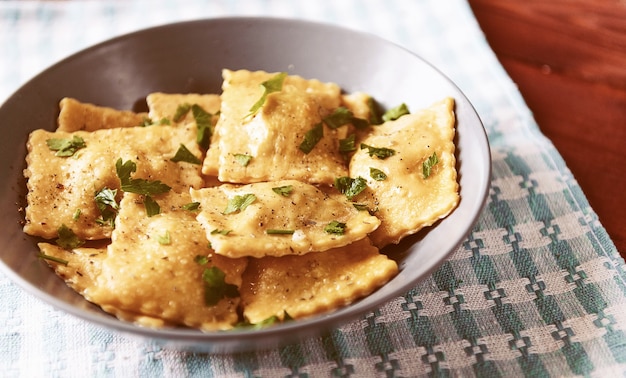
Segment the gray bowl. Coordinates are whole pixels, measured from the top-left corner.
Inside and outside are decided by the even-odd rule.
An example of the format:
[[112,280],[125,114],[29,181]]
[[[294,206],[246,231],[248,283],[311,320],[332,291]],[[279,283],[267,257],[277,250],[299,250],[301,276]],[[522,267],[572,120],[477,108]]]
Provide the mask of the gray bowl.
[[[179,23],[143,30],[101,43],[71,56],[47,69],[24,85],[0,107],[3,137],[0,141],[0,178],[0,207],[4,215],[0,220],[0,268],[22,289],[55,307],[92,323],[112,330],[153,340],[164,346],[210,352],[228,352],[269,348],[328,330],[355,319],[408,291],[440,265],[466,237],[481,211],[488,191],[490,172],[490,153],[487,139],[480,120],[469,101],[457,87],[438,70],[414,54],[375,36],[318,23],[268,18],[222,18]],[[406,102],[412,110],[423,107],[450,95],[456,100],[457,130],[456,141],[461,200],[457,209],[446,219],[384,251],[399,263],[400,273],[386,285],[367,297],[347,307],[309,319],[286,323],[267,329],[207,333],[185,328],[149,329],[118,320],[87,301],[70,289],[37,256],[36,240],[22,233],[23,214],[19,209],[25,205],[25,181],[22,175],[28,133],[35,128],[54,129],[60,99],[66,96],[97,104],[121,109],[146,110],[145,96],[153,91],[220,93],[222,68],[279,71],[337,83],[347,92],[362,91],[372,94],[384,106],[391,107]]]

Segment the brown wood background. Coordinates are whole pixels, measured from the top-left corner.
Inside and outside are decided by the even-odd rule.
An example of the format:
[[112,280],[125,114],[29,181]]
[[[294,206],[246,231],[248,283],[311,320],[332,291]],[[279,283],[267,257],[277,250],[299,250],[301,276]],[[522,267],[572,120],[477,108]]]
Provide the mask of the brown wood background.
[[469,0],[470,5],[490,45],[506,70],[517,85],[544,134],[550,138],[568,165],[622,256],[626,257],[626,107],[626,0]]

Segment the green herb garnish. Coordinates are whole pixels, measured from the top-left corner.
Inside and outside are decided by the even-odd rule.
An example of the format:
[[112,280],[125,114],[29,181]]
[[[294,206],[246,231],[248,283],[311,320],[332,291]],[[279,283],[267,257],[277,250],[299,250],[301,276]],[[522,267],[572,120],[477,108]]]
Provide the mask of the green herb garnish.
[[355,179],[345,176],[344,177],[335,178],[335,187],[350,200],[362,192],[366,187],[366,180],[360,176]]
[[256,200],[256,195],[248,193],[243,195],[235,195],[233,198],[229,200],[223,214],[230,214],[238,211],[242,211],[248,206]]
[[249,155],[245,154],[233,154],[235,161],[242,166],[245,167],[249,164],[253,157]]
[[206,268],[203,272],[202,277],[205,287],[205,304],[208,306],[215,306],[222,298],[234,298],[240,296],[237,285],[225,283],[225,272],[214,266],[210,268]]
[[263,89],[263,93],[260,99],[250,108],[248,116],[254,115],[264,104],[268,94],[281,91],[282,89],[283,82],[288,73],[282,72],[275,75],[271,78],[260,84]]
[[335,109],[333,113],[323,118],[323,120],[330,129],[336,129],[344,125],[351,123],[352,119],[354,118],[353,114],[350,110],[342,106]]
[[384,181],[387,177],[387,176],[383,171],[373,167],[370,167],[370,177],[375,180],[378,181]]
[[70,263],[68,262],[70,261],[53,256],[42,253],[44,252],[39,252],[37,255],[37,257],[43,259],[51,261],[67,266]]
[[370,157],[376,156],[378,158],[383,160],[391,156],[395,155],[396,151],[395,150],[383,147],[375,147],[367,145],[363,143],[360,145],[360,149],[368,149],[368,153]]
[[410,113],[408,108],[406,104],[402,102],[402,104],[387,111],[383,114],[382,119],[384,121],[390,121],[395,120],[401,117],[402,116]]
[[147,127],[154,126],[169,125],[171,124],[170,120],[166,118],[162,118],[158,121],[156,121],[156,122],[151,119],[147,117],[144,117],[142,122],[138,126]]
[[285,310],[282,321],[279,316],[273,315],[259,322],[255,323],[251,323],[247,321],[241,322],[235,325],[235,329],[247,328],[256,330],[265,328],[273,325],[278,323],[282,323],[294,320]]
[[116,163],[116,172],[121,183],[121,191],[138,194],[142,194],[147,196],[165,193],[171,190],[172,188],[158,180],[154,181],[150,181],[143,179],[134,179],[129,176],[136,171],[136,164],[129,160],[124,163],[120,157]]
[[94,198],[96,205],[100,212],[101,218],[97,220],[98,223],[103,224],[107,224],[113,227],[115,218],[119,209],[119,206],[116,199],[117,189],[112,189],[105,187],[100,190],[96,192]]
[[266,232],[267,235],[289,235],[294,234],[295,230],[287,229],[267,229]]
[[79,219],[82,211],[79,207],[78,209],[75,210],[72,217],[73,220],[76,221]]
[[77,150],[87,147],[84,139],[78,136],[74,135],[72,139],[54,138],[46,140],[46,143],[50,150],[56,151],[55,156],[64,157],[68,157],[73,155]]
[[367,211],[369,210],[366,204],[354,203],[353,202],[353,207],[359,211]]
[[144,196],[144,200],[143,202],[145,207],[146,213],[148,217],[151,217],[160,213],[161,209],[160,210],[160,206],[150,195],[146,195]]
[[165,234],[157,236],[157,240],[159,244],[164,245],[170,245],[171,243],[171,239],[169,231],[166,231]]
[[61,247],[65,249],[70,250],[79,247],[84,244],[84,241],[77,237],[73,231],[64,224],[62,224],[57,230],[58,235],[58,239],[56,240],[56,244]]
[[194,259],[194,261],[200,265],[206,265],[209,261],[209,260],[208,256],[198,255],[196,255]]
[[181,208],[184,210],[191,211],[195,211],[199,209],[200,203],[198,202],[193,202],[182,205]]
[[215,229],[211,231],[212,236],[213,235],[223,235],[225,236],[229,234],[233,230]]
[[174,162],[187,162],[193,164],[199,165],[202,163],[200,159],[193,154],[184,144],[180,144],[179,148],[174,156],[170,160]]
[[428,159],[427,159],[423,162],[422,167],[423,177],[424,179],[428,178],[431,174],[432,169],[434,165],[436,165],[439,161],[435,151]]
[[188,103],[182,103],[184,104],[179,104],[177,108],[173,117],[174,122],[178,122],[182,120],[187,114],[190,110],[192,106]]
[[323,138],[323,125],[321,122],[317,124],[305,134],[304,139],[300,145],[299,149],[306,154],[310,153],[318,142]]
[[344,139],[340,139],[339,142],[339,151],[342,153],[347,153],[352,152],[356,150],[355,139],[355,134],[350,134],[349,136]]
[[213,132],[212,121],[212,115],[204,110],[201,106],[195,104],[191,106],[191,110],[195,121],[197,129],[196,140],[199,146],[205,150],[209,148],[210,144],[210,139]]
[[382,123],[380,108],[379,104],[374,100],[371,96],[368,100],[369,116],[369,124],[374,125],[378,125]]
[[285,185],[287,186],[273,187],[272,189],[274,192],[282,196],[287,197],[290,195],[293,190],[293,186],[291,185]]
[[324,230],[326,233],[338,235],[343,235],[345,231],[346,227],[346,224],[335,220],[334,220],[325,226]]

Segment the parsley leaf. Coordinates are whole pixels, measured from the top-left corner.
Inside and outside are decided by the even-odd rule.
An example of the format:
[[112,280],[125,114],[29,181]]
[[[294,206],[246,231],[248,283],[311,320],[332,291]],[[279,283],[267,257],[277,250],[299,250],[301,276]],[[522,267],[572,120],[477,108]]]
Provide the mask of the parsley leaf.
[[305,134],[304,139],[298,148],[306,154],[310,153],[318,142],[322,139],[324,134],[323,131],[323,125],[321,122],[317,124]]
[[121,191],[140,194],[147,196],[165,193],[172,189],[167,185],[158,180],[154,181],[151,181],[143,179],[133,179],[129,176],[136,171],[136,164],[129,160],[124,163],[120,157],[116,162],[116,171],[121,183]]
[[375,147],[367,145],[363,143],[360,145],[360,149],[368,149],[368,153],[370,157],[375,156],[378,158],[383,160],[391,156],[395,155],[396,151],[392,149],[381,147]]
[[345,107],[341,106],[334,110],[334,112],[327,116],[322,119],[330,129],[336,129],[342,126],[350,123],[354,117],[352,112]]
[[231,230],[215,229],[211,231],[212,236],[213,235],[217,234],[226,236],[227,235],[233,230]]
[[145,195],[144,200],[144,204],[146,211],[147,217],[151,217],[160,213],[160,207],[158,203],[149,195]]
[[37,255],[37,257],[43,259],[51,261],[67,266],[70,263],[68,262],[70,261],[53,256],[42,253],[44,252],[39,252]]
[[196,140],[199,146],[204,149],[208,149],[210,144],[210,139],[213,132],[212,121],[212,115],[204,110],[201,106],[195,104],[191,106],[191,110],[195,121],[197,129]]
[[432,169],[434,165],[436,165],[439,161],[435,151],[433,154],[427,159],[423,162],[422,167],[423,178],[425,179],[429,177],[431,174]]
[[343,235],[345,231],[346,227],[346,224],[335,220],[334,220],[325,226],[324,230],[326,233],[338,235]]
[[147,127],[152,126],[169,125],[171,124],[170,120],[166,118],[160,118],[162,119],[158,121],[154,121],[148,117],[144,117],[142,122],[138,126]]
[[227,297],[230,298],[234,298],[240,296],[239,291],[236,285],[225,283],[225,273],[217,267],[214,266],[210,268],[207,268],[203,271],[202,278],[205,288],[205,304],[208,306],[214,306],[222,299]]
[[350,200],[362,192],[366,187],[366,180],[360,176],[355,179],[349,178],[351,177],[344,176],[335,179],[335,187]]
[[179,104],[177,108],[173,117],[174,122],[178,122],[182,120],[190,110],[192,106],[188,103],[182,103],[184,104]]
[[199,165],[202,163],[200,159],[193,154],[185,145],[181,143],[174,157],[173,156],[170,160],[174,162],[187,162],[193,164]]
[[249,155],[245,154],[233,154],[235,161],[242,166],[245,167],[249,164],[253,157]]
[[101,219],[98,219],[97,222],[103,224],[108,224],[113,228],[115,218],[119,209],[119,206],[116,199],[117,193],[117,189],[112,189],[105,187],[100,190],[96,192],[94,198],[96,205],[99,210],[101,215]]
[[200,203],[198,202],[191,202],[181,206],[182,209],[184,210],[191,211],[195,211],[199,209]]
[[282,72],[275,75],[266,81],[260,84],[263,89],[263,93],[260,99],[250,108],[248,116],[254,115],[263,105],[265,102],[268,94],[281,91],[282,89],[283,82],[288,73]]
[[368,211],[368,208],[366,204],[354,203],[353,202],[353,207],[359,211]]
[[402,102],[402,104],[387,111],[383,114],[382,119],[384,121],[390,121],[395,120],[401,117],[402,116],[410,113],[408,108],[406,104]]
[[55,156],[64,157],[68,157],[73,155],[77,150],[87,147],[84,139],[78,136],[74,135],[71,139],[60,139],[54,138],[46,140],[46,143],[50,150],[56,151]]
[[369,123],[372,125],[378,125],[382,123],[382,120],[380,112],[380,107],[378,103],[371,96],[368,100],[369,116]]
[[267,235],[289,235],[294,234],[295,230],[287,229],[267,229],[266,232]]
[[77,237],[73,231],[64,224],[63,224],[57,229],[58,235],[58,239],[56,240],[56,244],[63,248],[68,250],[73,249],[79,247],[84,244],[84,241]]
[[194,259],[194,261],[200,265],[206,265],[209,261],[209,260],[208,256],[198,255],[196,255]]
[[349,136],[344,139],[340,139],[339,142],[339,151],[342,153],[347,153],[352,152],[356,150],[355,139],[355,134],[350,134]]
[[247,328],[256,330],[268,327],[278,323],[282,323],[295,320],[284,310],[283,317],[282,321],[279,316],[273,315],[259,322],[255,323],[251,323],[247,320],[239,323],[235,325],[235,329]]
[[166,230],[165,234],[157,236],[157,240],[159,244],[164,245],[170,245],[171,243],[171,239],[169,231]]
[[293,190],[293,186],[291,185],[285,185],[287,186],[273,187],[272,189],[274,192],[282,196],[287,197],[290,195]]
[[243,195],[236,195],[231,199],[228,202],[223,214],[230,214],[239,211],[243,211],[248,206],[256,200],[256,195],[248,193]]
[[370,167],[370,177],[375,180],[378,181],[384,181],[387,177],[387,176],[383,171],[373,167]]

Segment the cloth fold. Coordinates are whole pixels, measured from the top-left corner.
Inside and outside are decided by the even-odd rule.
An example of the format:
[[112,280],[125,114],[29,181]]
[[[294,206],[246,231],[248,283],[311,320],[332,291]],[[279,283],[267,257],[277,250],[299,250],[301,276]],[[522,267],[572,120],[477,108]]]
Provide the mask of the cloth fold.
[[178,1],[160,0],[153,1],[79,2],[0,1],[0,102],[34,75],[59,60],[90,45],[135,30],[177,21],[238,15],[296,18],[332,23],[378,35],[422,56],[453,80],[470,99],[484,123],[492,150],[492,182],[486,207],[468,237],[436,272],[404,295],[342,327],[286,347],[265,351],[226,355],[197,354],[161,348],[151,343],[111,332],[65,314],[27,294],[0,273],[0,296],[5,304],[0,309],[0,363],[2,376],[357,376],[417,376],[440,375],[473,376],[557,376],[622,374],[626,369],[626,277],[624,263],[570,171],[550,141],[544,137],[519,92],[490,49],[465,0],[378,1],[374,0],[315,1],[249,0]]

